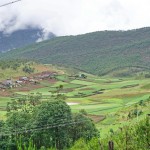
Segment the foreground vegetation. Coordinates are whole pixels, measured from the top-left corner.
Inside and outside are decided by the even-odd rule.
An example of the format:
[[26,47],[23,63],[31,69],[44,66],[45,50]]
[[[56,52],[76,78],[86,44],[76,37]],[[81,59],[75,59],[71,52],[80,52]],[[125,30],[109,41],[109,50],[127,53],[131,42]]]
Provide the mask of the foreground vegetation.
[[[29,96],[28,99],[24,99],[24,98],[13,101],[7,105],[7,117],[6,121],[0,121],[0,129],[1,139],[0,146],[3,150],[8,149],[25,149],[29,150],[34,149],[56,149],[61,150],[65,149],[76,150],[80,149],[87,150],[93,149],[97,150],[99,149],[103,150],[107,150],[109,146],[111,150],[112,149],[121,150],[125,149],[130,150],[135,149],[142,150],[146,150],[150,148],[150,127],[149,118],[148,114],[145,119],[137,120],[133,123],[131,120],[140,116],[140,112],[137,108],[129,111],[128,118],[131,124],[121,126],[115,131],[112,129],[108,130],[110,134],[107,134],[107,137],[101,137],[101,133],[99,133],[91,119],[88,117],[86,112],[82,110],[78,113],[72,114],[69,106],[63,100],[64,96],[59,94],[54,96],[50,99],[45,102],[40,101],[42,100],[41,94],[38,94],[34,96]],[[139,105],[144,107],[149,105],[150,97],[146,102],[140,101]]]
[[83,139],[78,140],[75,144],[71,149],[72,150],[79,150],[77,149],[86,150],[92,150],[90,149],[97,150],[106,150],[110,149],[119,150],[148,150],[150,147],[150,118],[148,117],[143,120],[132,125],[131,123],[129,126],[125,126],[121,128],[116,132],[112,132],[114,131],[110,129],[111,135],[106,138],[102,139],[99,139],[95,138],[88,142],[87,142]]
[[0,147],[4,150],[11,149],[17,149],[18,143],[20,138],[21,142],[21,149],[25,145],[29,146],[29,141],[32,141],[33,145],[35,145],[39,150],[43,146],[47,148],[51,147],[56,149],[61,150],[65,149],[71,146],[74,142],[80,138],[82,138],[87,141],[88,141],[94,137],[98,137],[98,131],[95,127],[94,123],[87,117],[80,113],[78,114],[72,114],[69,106],[65,102],[57,99],[61,99],[61,95],[58,95],[57,97],[46,102],[41,102],[39,95],[32,97],[28,100],[20,99],[8,105],[8,109],[7,120],[4,122],[0,122],[0,135],[1,133],[0,142]]
[[[117,119],[124,116],[123,120],[125,120],[126,124],[122,123],[121,125],[118,125],[117,130],[110,128],[108,133],[105,132],[105,136],[100,132],[104,129],[98,131],[85,110],[82,110],[78,113],[71,113],[71,109],[69,107],[64,101],[64,96],[60,94],[52,96],[49,100],[47,98],[46,102],[42,100],[42,96],[40,93],[36,95],[28,95],[28,97],[23,97],[15,100],[15,99],[8,103],[7,108],[7,117],[6,121],[1,121],[0,126],[0,132],[1,138],[0,147],[5,150],[6,149],[17,149],[21,150],[23,149],[30,150],[45,149],[50,150],[61,149],[76,150],[81,149],[85,150],[96,149],[107,150],[109,146],[109,143],[113,145],[115,150],[120,150],[124,149],[131,150],[129,149],[147,150],[150,145],[150,131],[149,116],[148,116],[150,105],[150,97],[146,100],[127,107],[116,113],[118,117]],[[104,125],[106,129],[108,125]],[[112,121],[109,123],[112,124]],[[103,120],[106,121],[107,119]]]

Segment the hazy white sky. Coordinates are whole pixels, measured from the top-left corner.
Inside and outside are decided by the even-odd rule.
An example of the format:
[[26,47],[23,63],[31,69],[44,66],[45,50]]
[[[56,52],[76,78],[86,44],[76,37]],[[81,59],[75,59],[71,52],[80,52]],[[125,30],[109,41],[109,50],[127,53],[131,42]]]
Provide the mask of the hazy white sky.
[[[18,29],[22,29],[30,26],[33,27],[43,27],[46,31],[50,31],[58,35],[74,35],[79,34],[96,31],[107,30],[124,30],[143,27],[150,26],[150,0],[21,0],[23,1],[11,5],[0,8],[0,30],[4,30],[8,32],[11,32]],[[0,0],[0,5],[6,3],[13,1],[14,0]]]

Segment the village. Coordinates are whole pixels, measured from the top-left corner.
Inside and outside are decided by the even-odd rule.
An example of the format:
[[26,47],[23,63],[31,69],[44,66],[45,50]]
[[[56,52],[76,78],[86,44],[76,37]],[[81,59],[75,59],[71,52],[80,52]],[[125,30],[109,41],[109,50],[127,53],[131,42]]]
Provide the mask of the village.
[[37,85],[35,84],[40,84],[40,83],[42,80],[55,79],[57,75],[57,73],[55,72],[50,72],[46,71],[46,72],[39,73],[32,76],[28,76],[30,77],[26,76],[18,77],[19,78],[15,79],[10,78],[5,80],[1,82],[0,83],[0,90],[5,91],[5,90],[19,87],[22,87],[28,84]]

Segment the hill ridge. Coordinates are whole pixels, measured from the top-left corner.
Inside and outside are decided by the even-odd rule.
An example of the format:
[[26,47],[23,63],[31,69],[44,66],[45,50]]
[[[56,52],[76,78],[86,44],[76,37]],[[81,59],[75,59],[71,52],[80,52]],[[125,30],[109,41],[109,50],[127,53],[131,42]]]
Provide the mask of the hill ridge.
[[141,66],[145,67],[150,68],[150,26],[145,28],[137,29],[125,31],[101,31],[74,36],[68,36],[58,37],[42,42],[20,49],[14,50],[5,54],[0,57],[2,59],[27,58],[28,59],[37,60],[43,63],[46,63],[62,65],[77,68],[93,74],[101,75],[106,73],[115,68]]

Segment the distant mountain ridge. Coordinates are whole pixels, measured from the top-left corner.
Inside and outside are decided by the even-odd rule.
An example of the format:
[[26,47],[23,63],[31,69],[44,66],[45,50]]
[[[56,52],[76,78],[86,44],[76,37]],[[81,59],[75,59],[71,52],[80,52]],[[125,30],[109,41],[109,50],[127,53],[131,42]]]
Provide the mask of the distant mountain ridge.
[[129,67],[140,68],[150,70],[150,28],[143,28],[139,29],[126,31],[102,31],[75,36],[70,36],[58,37],[26,47],[21,49],[17,49],[6,53],[1,56],[1,59],[8,59],[23,58],[28,59],[37,60],[43,63],[46,63],[62,65],[80,69],[87,72],[99,75],[107,74],[105,73],[121,68],[125,68]]
[[35,43],[39,41],[41,41],[45,39],[49,39],[54,37],[55,35],[52,33],[50,33],[46,35],[47,36],[46,38],[43,32],[42,29],[34,28],[27,28],[29,29],[18,30],[10,34],[7,34],[1,31],[0,34],[0,52],[4,52],[9,51],[13,49],[19,48]]

